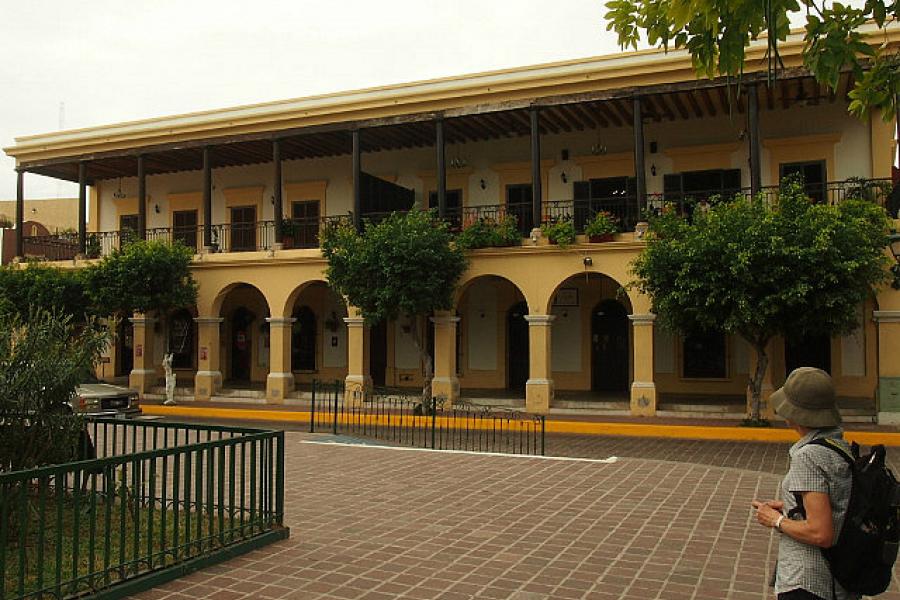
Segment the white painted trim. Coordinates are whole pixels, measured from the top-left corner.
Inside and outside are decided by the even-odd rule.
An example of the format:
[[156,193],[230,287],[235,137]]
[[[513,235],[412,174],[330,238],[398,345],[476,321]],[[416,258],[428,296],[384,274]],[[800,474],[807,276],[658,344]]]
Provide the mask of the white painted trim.
[[528,379],[526,382],[526,386],[537,385],[553,385],[553,379],[534,378],[536,379]]
[[209,324],[219,324],[224,322],[224,318],[220,317],[197,317],[193,319],[198,325]]
[[631,386],[631,389],[655,389],[655,382],[644,382],[634,381]]
[[430,317],[429,320],[433,323],[437,325],[443,325],[456,324],[461,320],[460,317],[454,316],[442,316],[438,317]]
[[217,377],[221,378],[222,374],[221,371],[216,371],[200,370],[196,372],[195,377],[199,376],[216,378]]
[[272,326],[281,327],[290,327],[298,319],[287,317],[268,317],[264,320]]
[[524,315],[525,320],[531,325],[538,326],[548,326],[556,319],[556,315]]
[[127,319],[133,324],[136,325],[144,325],[145,327],[154,323],[159,319],[151,317],[132,317]]
[[365,323],[364,318],[360,317],[343,317],[342,321],[343,320],[348,327],[362,327]]
[[154,375],[158,372],[154,369],[132,369],[130,375]]
[[267,377],[267,379],[277,379],[288,380],[286,379],[294,380],[294,374],[286,372],[270,372]]
[[618,462],[618,457],[612,456],[605,459],[596,459],[573,457],[528,455],[521,455],[506,453],[496,453],[469,451],[422,448],[394,446],[386,446],[375,444],[318,441],[314,440],[300,440],[300,443],[317,445],[398,451],[415,452],[429,452],[445,454],[452,454],[495,457],[572,462],[579,462],[605,464],[612,464]]
[[877,412],[877,423],[880,425],[900,425],[900,412]]
[[632,321],[634,325],[652,325],[656,318],[656,315],[652,313],[648,313],[644,314],[632,314],[627,317]]
[[873,312],[873,320],[877,323],[883,323],[881,322],[889,323],[900,322],[900,310],[877,310]]

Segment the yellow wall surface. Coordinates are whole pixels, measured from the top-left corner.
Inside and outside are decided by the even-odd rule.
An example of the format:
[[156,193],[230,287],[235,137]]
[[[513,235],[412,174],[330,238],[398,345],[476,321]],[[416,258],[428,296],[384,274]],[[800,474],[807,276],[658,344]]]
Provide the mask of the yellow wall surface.
[[[26,198],[24,204],[24,221],[35,221],[43,225],[52,233],[63,230],[78,230],[78,198],[42,199],[30,199]],[[0,217],[7,218],[10,222],[15,223],[16,207],[16,200],[2,200],[0,204]]]

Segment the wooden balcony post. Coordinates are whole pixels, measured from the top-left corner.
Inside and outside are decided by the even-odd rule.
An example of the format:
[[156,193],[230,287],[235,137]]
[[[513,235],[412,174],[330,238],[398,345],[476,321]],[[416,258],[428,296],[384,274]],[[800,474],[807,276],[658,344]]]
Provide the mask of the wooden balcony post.
[[357,128],[351,131],[352,145],[352,177],[353,199],[353,222],[354,226],[357,230],[361,229],[362,222],[361,219],[361,167],[360,132]]
[[758,91],[755,83],[751,83],[748,93],[749,97],[748,99],[749,157],[751,194],[755,196],[761,191],[761,164],[759,118]]
[[145,168],[145,161],[143,155],[138,155],[137,160],[138,194],[138,236],[142,239],[146,239],[147,219],[146,177]]
[[645,209],[647,204],[646,183],[646,175],[644,145],[644,137],[642,111],[642,105],[640,97],[633,98],[633,124],[634,146],[634,159],[636,183],[637,207],[638,211]]
[[86,231],[87,199],[86,162],[80,161],[78,167],[79,191],[78,218],[78,254],[82,256],[86,256]]
[[211,151],[208,146],[204,146],[202,151],[203,171],[203,246],[205,252],[210,252],[212,245],[212,185],[211,162]]
[[17,168],[17,181],[16,212],[15,217],[16,239],[15,255],[18,259],[24,257],[24,178],[25,170]]
[[445,142],[443,122],[443,118],[438,118],[435,123],[436,133],[436,150],[437,172],[437,192],[438,214],[441,219],[446,218],[447,209],[446,196],[446,175],[445,152]]
[[537,107],[531,107],[530,112],[531,141],[532,181],[532,222],[533,228],[539,228],[542,222],[541,204],[542,200],[541,177],[541,154],[539,120],[539,112]]
[[283,219],[282,184],[282,172],[281,147],[280,140],[276,139],[273,142],[274,184],[274,223],[275,243],[280,248],[283,241],[283,234],[281,224]]

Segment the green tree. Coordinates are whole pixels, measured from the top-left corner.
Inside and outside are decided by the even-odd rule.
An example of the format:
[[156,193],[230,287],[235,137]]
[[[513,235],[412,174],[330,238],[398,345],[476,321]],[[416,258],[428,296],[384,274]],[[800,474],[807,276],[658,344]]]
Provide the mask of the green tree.
[[61,314],[70,315],[77,321],[84,321],[91,313],[83,279],[79,271],[72,269],[61,269],[37,263],[30,263],[22,269],[19,265],[7,265],[0,268],[0,312],[16,314],[25,319],[39,310],[54,310]]
[[850,68],[855,74],[855,87],[850,93],[850,112],[862,118],[871,110],[880,110],[886,122],[897,113],[900,90],[900,54],[886,50],[877,38],[867,40],[859,30],[870,18],[880,27],[890,27],[900,22],[900,0],[866,0],[861,8],[829,0],[611,0],[606,2],[608,29],[616,32],[620,46],[637,48],[643,36],[651,46],[684,49],[690,53],[697,76],[710,78],[723,76],[739,80],[744,71],[745,53],[750,42],[766,34],[769,75],[774,76],[782,65],[778,46],[787,39],[791,16],[805,16],[805,28],[803,56],[805,65],[818,81],[836,91],[841,72]]
[[58,311],[34,310],[26,318],[19,314],[0,315],[0,471],[12,471],[72,460],[83,428],[82,418],[72,414],[68,403],[75,397],[75,387],[90,374],[108,340],[108,331],[94,320],[78,324],[73,317]]
[[369,325],[402,317],[409,319],[411,335],[417,347],[425,374],[423,402],[430,401],[430,388],[433,369],[431,357],[422,340],[418,320],[436,310],[452,309],[454,290],[467,265],[464,251],[454,243],[446,222],[437,218],[433,211],[414,210],[404,214],[396,212],[377,224],[367,223],[362,233],[347,224],[327,228],[323,234],[322,251],[328,262],[326,273],[330,286],[360,311]]
[[88,294],[100,315],[127,317],[134,313],[156,313],[163,315],[169,310],[191,306],[196,303],[197,285],[190,273],[192,251],[179,243],[171,244],[161,241],[135,240],[120,250],[116,250],[85,270],[84,276]]
[[[120,250],[116,250],[85,270],[84,277],[89,296],[98,314],[116,319],[127,318],[135,313],[155,313],[160,318],[165,319],[168,313],[175,309],[194,306],[197,296],[197,284],[191,275],[190,268],[193,252],[180,243],[170,244],[163,241],[133,240]],[[168,354],[170,342],[169,328],[165,326],[165,349]]]
[[682,334],[712,330],[739,335],[754,349],[758,362],[749,384],[752,395],[751,420],[759,421],[761,386],[769,361],[765,348],[771,339],[779,335],[791,338],[812,334],[827,335],[846,333],[856,327],[856,310],[877,288],[888,280],[890,260],[884,252],[889,224],[883,208],[863,200],[848,200],[837,206],[811,204],[798,181],[792,179],[784,181],[777,206],[769,205],[761,198],[748,199],[740,196],[712,207],[706,215],[695,211],[693,223],[669,214],[653,220],[647,246],[632,265],[636,288],[648,295],[663,327]]

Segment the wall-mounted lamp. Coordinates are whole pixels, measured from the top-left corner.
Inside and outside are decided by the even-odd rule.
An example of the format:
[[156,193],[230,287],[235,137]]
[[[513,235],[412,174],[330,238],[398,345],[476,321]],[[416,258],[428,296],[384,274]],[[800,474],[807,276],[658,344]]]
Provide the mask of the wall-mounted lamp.
[[487,185],[486,181],[482,178],[479,183],[481,189],[484,190],[486,189]]
[[568,177],[565,171],[562,171],[560,175],[560,176],[562,183],[566,184],[568,181]]
[[589,267],[592,266],[593,262],[591,257],[586,255],[583,259],[583,263],[585,267]]
[[479,316],[479,318],[484,319],[485,317],[485,313],[484,311],[480,311]]
[[273,206],[274,206],[275,200],[274,201],[274,196],[270,196],[270,201]]
[[652,176],[656,176],[657,174],[657,169],[654,163],[651,166],[651,174]]
[[158,214],[161,212],[158,204],[155,204],[154,207],[154,211],[157,215]]
[[35,207],[31,208],[31,213],[37,213],[37,208],[33,208]]

